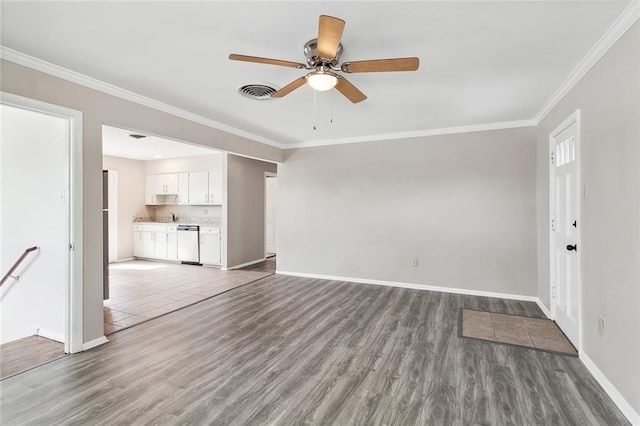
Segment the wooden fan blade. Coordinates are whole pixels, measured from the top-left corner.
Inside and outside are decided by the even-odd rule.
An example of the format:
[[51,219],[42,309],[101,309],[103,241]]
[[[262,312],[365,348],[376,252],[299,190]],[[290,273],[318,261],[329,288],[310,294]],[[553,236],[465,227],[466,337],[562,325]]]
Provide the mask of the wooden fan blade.
[[271,94],[271,98],[280,98],[285,96],[294,90],[302,86],[306,83],[306,75],[295,80],[279,90],[272,95]]
[[317,40],[317,52],[320,57],[327,60],[332,60],[335,58],[345,25],[345,21],[331,16],[321,15],[319,19],[318,35]]
[[419,58],[415,57],[410,57],[406,58],[399,58],[389,59],[371,60],[348,62],[344,63],[341,67],[342,71],[349,73],[376,72],[410,71],[414,71],[418,69],[419,65]]
[[228,59],[232,60],[250,62],[268,64],[280,66],[290,67],[302,69],[307,67],[304,64],[295,62],[275,59],[244,55],[234,54],[230,54]]
[[365,100],[368,97],[365,95],[345,78],[340,76],[336,85],[335,88],[346,97],[353,103],[357,103]]

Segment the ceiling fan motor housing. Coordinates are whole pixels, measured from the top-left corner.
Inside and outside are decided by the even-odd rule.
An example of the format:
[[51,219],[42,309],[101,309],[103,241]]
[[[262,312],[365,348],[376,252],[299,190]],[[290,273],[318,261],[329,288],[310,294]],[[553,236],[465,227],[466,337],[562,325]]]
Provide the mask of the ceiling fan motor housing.
[[304,53],[307,59],[308,65],[313,68],[323,65],[331,67],[335,67],[338,65],[340,57],[343,51],[343,47],[341,43],[339,43],[336,55],[334,58],[322,58],[318,55],[317,48],[317,39],[315,38],[305,43],[304,48]]

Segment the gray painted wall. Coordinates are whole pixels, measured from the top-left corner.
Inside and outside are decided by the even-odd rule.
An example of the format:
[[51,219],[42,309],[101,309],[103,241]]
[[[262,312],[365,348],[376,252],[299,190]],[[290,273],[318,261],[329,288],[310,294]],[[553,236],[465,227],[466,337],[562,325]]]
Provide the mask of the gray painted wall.
[[[278,173],[278,270],[283,271],[410,283],[535,296],[537,291],[536,262],[536,128],[514,129],[355,144],[288,150]],[[414,258],[418,258],[418,267],[411,266]]]
[[[545,305],[549,307],[549,194],[549,133],[577,109],[581,110],[582,183],[588,185],[589,197],[581,200],[582,275],[583,331],[583,350],[587,354],[634,408],[636,412],[640,412],[640,69],[640,24],[636,22],[631,28],[547,116],[538,127],[538,295]],[[598,317],[605,319],[605,336],[600,336],[597,332]]]
[[0,86],[3,91],[83,112],[83,232],[82,236],[83,250],[83,301],[84,343],[103,337],[102,277],[102,125],[133,129],[152,134],[258,158],[262,158],[272,161],[282,161],[283,153],[280,149],[230,134],[82,86],[48,74],[4,60],[0,60]]
[[230,268],[239,265],[265,258],[265,171],[277,172],[277,164],[269,163],[233,155],[227,155],[226,172],[227,184],[226,203],[222,206],[226,213],[223,220],[226,220],[227,244],[226,251],[223,249],[223,266]]

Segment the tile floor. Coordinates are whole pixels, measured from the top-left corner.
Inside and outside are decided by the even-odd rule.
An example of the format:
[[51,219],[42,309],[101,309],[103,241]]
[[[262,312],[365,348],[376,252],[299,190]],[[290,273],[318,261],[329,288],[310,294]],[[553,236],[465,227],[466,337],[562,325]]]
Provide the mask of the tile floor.
[[232,289],[249,283],[272,274],[273,272],[238,270],[225,271],[215,268],[137,260],[109,264],[110,280],[110,298],[104,301],[105,334],[111,334],[117,331],[176,310]]
[[467,309],[463,309],[462,316],[462,336],[467,337],[533,348],[553,352],[577,356],[577,351],[558,327],[555,322],[545,319],[487,312]]

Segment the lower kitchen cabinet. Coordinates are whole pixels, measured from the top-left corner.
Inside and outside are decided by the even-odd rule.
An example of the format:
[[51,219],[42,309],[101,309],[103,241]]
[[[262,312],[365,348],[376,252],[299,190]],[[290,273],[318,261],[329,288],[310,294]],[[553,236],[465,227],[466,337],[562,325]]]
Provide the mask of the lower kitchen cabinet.
[[133,228],[133,256],[137,257],[170,260],[177,260],[177,241],[176,226],[174,225],[143,223],[134,223]]
[[144,257],[153,258],[155,253],[154,237],[154,233],[149,231],[142,231],[142,244],[143,248],[142,252]]
[[167,259],[167,232],[153,232],[154,253],[152,257],[160,259]]
[[178,260],[178,253],[177,230],[177,225],[167,225],[167,235],[166,233],[167,244],[166,253],[167,251],[166,258],[169,260]]
[[133,235],[133,256],[136,257],[144,257],[143,246],[143,232],[140,230],[134,230]]
[[[134,223],[133,228],[133,257],[178,261],[178,253],[177,225],[173,224],[141,223]],[[215,226],[201,226],[199,235],[200,255],[200,263],[206,265],[212,265],[219,266],[221,263],[221,243],[220,228]]]
[[200,263],[204,265],[221,265],[221,245],[220,228],[216,227],[200,227]]

